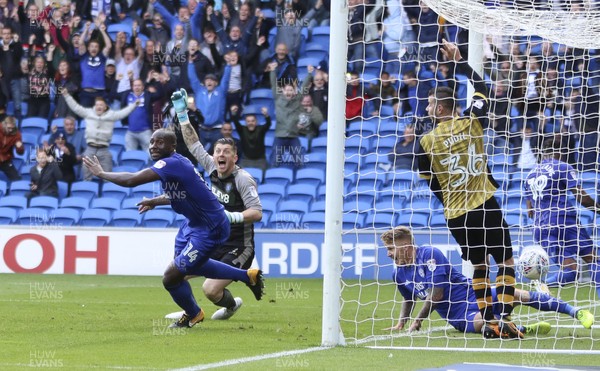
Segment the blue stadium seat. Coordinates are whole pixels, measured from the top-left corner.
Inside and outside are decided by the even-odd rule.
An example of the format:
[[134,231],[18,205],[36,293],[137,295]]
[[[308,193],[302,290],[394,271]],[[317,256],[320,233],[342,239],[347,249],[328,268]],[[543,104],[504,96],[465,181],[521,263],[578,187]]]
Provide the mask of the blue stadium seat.
[[313,139],[311,147],[311,154],[318,152],[326,153],[327,149],[327,138],[325,137],[318,137]]
[[30,192],[30,182],[27,180],[19,180],[11,182],[9,190],[9,194],[12,196],[23,196],[29,192]]
[[393,107],[389,105],[385,105],[385,104],[381,106],[380,111],[380,115],[382,118],[386,118],[388,117],[393,118],[393,117],[395,114]]
[[430,216],[429,212],[404,212],[399,214],[397,223],[403,225],[407,225],[416,228],[429,227],[429,222]]
[[31,178],[31,167],[29,166],[22,166],[18,171],[21,177],[21,180],[30,182]]
[[346,143],[346,147],[360,147],[364,149],[362,152],[368,151],[370,148],[370,139],[366,137],[374,136],[375,130],[372,126],[365,123],[361,120],[351,121],[346,130],[347,136]]
[[383,154],[377,153],[370,153],[360,158],[360,166],[362,170],[373,170],[381,172],[380,179],[387,180],[389,170],[392,168],[392,164],[389,162],[388,153]]
[[56,118],[52,120],[50,126],[51,128],[55,126],[58,128],[64,128],[64,118]]
[[262,214],[262,218],[260,222],[259,221],[260,225],[257,225],[257,223],[255,223],[255,228],[266,228],[269,224],[270,219],[273,213],[272,212],[267,210],[263,210]]
[[0,207],[0,225],[6,225],[13,224],[17,220],[18,212],[17,210],[10,208],[4,208]]
[[267,184],[277,184],[283,187],[288,187],[286,186],[293,182],[294,178],[293,170],[286,168],[271,168],[266,170],[265,174],[264,183]]
[[425,212],[429,213],[434,207],[433,205],[435,201],[435,196],[432,195],[431,197],[413,197],[406,202],[405,207],[409,212]]
[[147,151],[135,150],[133,151],[127,151],[121,154],[120,165],[123,166],[127,166],[136,167],[138,170],[141,169],[147,165],[149,160],[149,155]]
[[143,215],[143,224],[145,227],[158,228],[164,228],[168,227],[172,225],[175,219],[174,213],[170,210],[165,210],[156,209],[147,211]]
[[103,227],[109,224],[111,220],[111,211],[104,209],[90,209],[83,211],[80,221],[80,226],[93,227]]
[[16,195],[11,195],[9,196],[5,196],[1,198],[0,199],[0,209],[8,208],[13,209],[18,211],[19,210],[26,209],[27,207],[27,200],[24,196]]
[[398,122],[394,119],[389,119],[387,120],[381,120],[378,125],[377,134],[381,137],[385,136],[386,137],[390,137],[397,138],[396,136],[400,136],[402,131],[399,127]]
[[[264,88],[254,89],[250,92],[250,102],[252,106],[259,107],[266,107],[271,110],[274,106],[274,100],[272,90]],[[244,108],[244,115],[248,114]]]
[[505,213],[504,218],[509,226],[510,227],[520,227],[523,223],[523,219],[522,215],[520,211],[514,212],[509,211]]
[[47,196],[39,196],[31,198],[31,199],[29,203],[29,207],[34,207],[46,209],[49,213],[50,212],[58,208],[59,201],[58,198]]
[[80,212],[78,209],[70,208],[61,208],[53,211],[50,215],[51,220],[58,226],[69,226],[78,225],[80,218]]
[[[383,71],[383,64],[381,59],[379,58],[367,58],[365,59],[364,68],[364,74],[371,74],[376,76],[380,76]],[[371,82],[369,82],[370,84],[374,84],[377,82],[375,81]]]
[[373,204],[368,202],[362,201],[360,202],[356,200],[352,200],[348,201],[343,202],[343,211],[346,212],[353,212],[364,213],[368,212],[373,209]]
[[283,211],[288,211],[306,213],[308,212],[308,203],[303,202],[301,201],[289,200],[285,200],[280,203],[280,204],[278,208],[278,211],[282,212]]
[[140,199],[140,201],[143,197],[152,198],[158,196],[163,193],[161,186],[159,182],[155,182],[149,183],[139,185],[131,189],[131,197],[136,197]]
[[[317,169],[322,171],[326,171],[326,166],[327,156],[325,152],[315,152],[314,147],[312,151],[306,155],[306,160],[304,164],[304,168],[311,169]],[[319,138],[314,138],[317,139]],[[314,139],[313,142],[314,144]]]
[[263,175],[263,170],[258,168],[244,168],[249,174],[253,176],[257,184],[258,185],[259,185],[263,182],[263,178],[264,174]]
[[366,218],[365,225],[366,228],[384,228],[389,229],[394,227],[397,225],[396,220],[396,215],[392,213],[382,212],[378,212],[376,213],[369,213]]
[[47,131],[48,127],[48,121],[46,118],[38,117],[27,117],[22,120],[20,130],[22,134],[29,133],[37,136],[38,138]]
[[311,65],[316,68],[319,64],[321,60],[322,59],[307,57],[303,57],[298,59],[297,64],[296,62],[298,72],[300,75],[300,71],[306,71],[307,67]]
[[306,57],[314,59],[319,61],[323,60],[327,60],[329,57],[329,50],[327,45],[323,45],[319,43],[312,42],[307,44],[305,48],[305,52],[303,55]]
[[359,173],[356,182],[356,188],[370,189],[374,191],[380,190],[385,183],[386,179],[386,173],[381,172],[381,174],[373,171],[369,171],[371,172]]
[[352,213],[344,213],[342,217],[342,227],[344,230],[359,229],[365,227],[365,221],[366,215],[362,213],[350,212]]
[[99,196],[99,184],[91,181],[80,181],[72,183],[70,197],[83,197],[89,200],[93,200],[92,199]]
[[397,196],[389,199],[384,199],[375,203],[374,208],[376,210],[379,212],[389,212],[400,211],[404,209],[405,205],[406,199],[402,197]]
[[[257,116],[256,117],[258,122],[261,123],[265,122],[265,118],[263,114],[262,113],[262,106],[256,105],[245,105],[243,109],[242,116],[251,115]],[[274,128],[275,124],[273,124]]]
[[69,185],[67,182],[61,181],[57,181],[59,198],[61,200],[67,197],[68,193]]
[[44,224],[48,221],[48,215],[47,210],[40,208],[30,208],[28,209],[24,209],[20,211],[16,224],[24,225],[28,225],[34,227],[35,225]]
[[91,208],[101,209],[105,209],[110,211],[112,212],[118,210],[120,210],[121,202],[120,200],[114,198],[104,197],[99,197],[101,198],[96,198],[92,200],[91,204]]
[[325,200],[320,200],[318,201],[314,201],[310,204],[309,208],[310,212],[325,212]]
[[320,26],[318,27],[314,27],[312,30],[310,39],[312,43],[316,43],[322,45],[327,48],[329,48],[330,36],[330,27],[328,26]]
[[371,209],[375,201],[375,196],[376,198],[375,192],[358,192],[355,190],[351,190],[349,193],[345,194],[343,199],[344,203],[349,202],[357,202],[363,204],[368,204]]
[[102,197],[107,198],[114,198],[119,200],[119,202],[130,195],[130,188],[117,185],[113,183],[105,182],[102,188]]
[[315,196],[315,188],[302,184],[293,184],[287,187],[287,199],[290,200],[303,202],[308,203],[312,202]]
[[40,146],[41,144],[40,135],[35,134],[30,132],[24,132],[26,133],[22,133],[22,142],[26,145],[33,147]]
[[0,180],[0,197],[1,197],[7,194],[8,187],[8,183],[6,181]]
[[302,227],[310,229],[325,229],[325,212],[311,212],[304,215],[302,221]]
[[435,228],[445,228],[447,227],[447,223],[443,213],[435,212],[437,213],[432,213],[430,219],[429,223],[430,227]]
[[306,169],[301,169],[297,170],[296,175],[296,179],[295,184],[302,184],[316,189],[320,185],[325,183],[325,171],[318,169],[310,169],[304,168]]
[[[394,152],[393,151],[397,141],[397,137],[386,136],[384,137],[378,137],[372,142],[374,150],[375,150],[380,154],[387,155]],[[390,161],[385,161],[388,162]]]
[[142,215],[136,210],[127,209],[129,210],[118,210],[114,212],[112,218],[111,225],[117,227],[135,227],[141,224]]
[[112,150],[120,150],[119,154],[120,153],[125,150],[125,136],[123,135],[113,135],[109,148]]
[[134,173],[140,170],[140,169],[134,166],[120,166],[122,165],[113,167],[113,172],[129,172]]
[[262,197],[272,195],[278,196],[283,199],[286,195],[286,188],[284,188],[276,184],[270,184],[264,183],[266,184],[262,184],[258,187],[258,191],[261,198],[262,200]]
[[121,209],[129,209],[138,210],[138,206],[136,205],[143,199],[136,197],[130,197],[122,200],[121,205]]
[[89,208],[90,203],[90,199],[83,197],[72,196],[67,198],[62,199],[60,204],[60,208],[72,208],[77,209],[81,212]]

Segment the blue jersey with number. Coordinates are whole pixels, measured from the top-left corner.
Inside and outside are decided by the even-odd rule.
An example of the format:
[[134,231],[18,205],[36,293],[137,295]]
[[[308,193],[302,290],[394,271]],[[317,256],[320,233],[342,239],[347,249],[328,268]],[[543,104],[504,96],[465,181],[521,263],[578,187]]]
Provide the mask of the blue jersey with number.
[[170,198],[172,209],[176,212],[185,216],[188,220],[188,224],[189,228],[197,229],[212,230],[219,228],[224,224],[228,223],[227,218],[224,212],[224,208],[219,202],[196,169],[188,159],[180,154],[174,153],[170,157],[164,158],[156,162],[151,169],[160,176],[163,192]]
[[532,170],[527,177],[524,186],[525,192],[525,196],[531,201],[535,211],[534,226],[560,226],[575,225],[577,222],[577,215],[575,205],[568,197],[568,192],[580,184],[575,170],[568,164],[558,160],[552,159],[545,159]]
[[415,265],[398,266],[393,276],[399,291],[406,300],[425,299],[434,287],[443,288],[444,292],[443,298],[434,309],[443,319],[450,320],[458,318],[465,319],[465,305],[469,298],[469,280],[455,269],[440,250],[431,246],[421,246],[416,249]]

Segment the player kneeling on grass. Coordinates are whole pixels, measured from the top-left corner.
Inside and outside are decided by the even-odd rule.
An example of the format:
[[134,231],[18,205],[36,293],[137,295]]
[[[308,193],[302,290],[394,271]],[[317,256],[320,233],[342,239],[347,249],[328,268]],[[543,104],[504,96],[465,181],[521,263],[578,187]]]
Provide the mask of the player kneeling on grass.
[[[188,148],[201,165],[210,175],[212,191],[225,209],[231,224],[231,232],[227,241],[212,253],[211,258],[238,268],[247,269],[251,266],[255,252],[253,223],[262,220],[262,208],[258,194],[255,180],[248,172],[236,166],[237,156],[237,149],[234,141],[229,138],[217,139],[214,150],[214,157],[208,154],[199,140],[195,130],[190,123],[187,113],[187,92],[182,89],[173,93],[171,97],[181,128],[182,135]],[[242,298],[234,297],[226,287],[231,284],[232,280],[213,279],[207,278],[203,285],[203,290],[206,297],[216,305],[223,308],[216,311],[211,318],[215,320],[228,320],[242,305]],[[173,313],[166,316],[170,318],[176,317],[179,313]]]
[[[397,267],[394,273],[394,279],[401,294],[404,298],[398,323],[394,326],[384,330],[402,330],[410,319],[416,300],[420,299],[425,302],[409,327],[408,332],[420,330],[423,320],[428,318],[432,310],[436,311],[439,315],[458,331],[469,333],[480,333],[485,323],[478,308],[474,291],[470,280],[455,269],[439,249],[429,246],[416,246],[411,230],[407,227],[400,226],[382,234],[381,238],[387,250],[387,254],[394,262]],[[567,303],[545,293],[531,292],[516,289],[514,305],[523,304],[539,310],[563,313],[579,320],[582,326],[589,329],[593,325],[594,317],[590,311],[575,308]],[[525,334],[547,334],[552,326],[544,321],[526,326],[519,326],[519,330]],[[494,317],[500,316],[502,307],[498,302],[495,288],[492,289]]]
[[163,276],[163,284],[175,302],[185,313],[170,327],[191,327],[204,320],[204,312],[199,306],[194,298],[190,284],[184,278],[191,275],[217,279],[224,279],[242,281],[249,286],[258,301],[262,298],[263,292],[262,272],[257,269],[242,270],[209,258],[229,237],[230,223],[222,205],[218,201],[202,177],[187,158],[176,153],[176,137],[173,131],[159,129],[152,134],[149,151],[152,159],[157,162],[151,167],[134,173],[118,172],[105,172],[96,157],[83,159],[84,165],[97,177],[125,187],[132,187],[160,180],[162,187],[165,192],[162,196],[141,201],[138,205],[141,213],[158,205],[170,205],[174,211],[185,216],[175,240],[175,257],[166,270]]
[[561,155],[561,142],[553,139],[548,139],[543,142],[540,162],[528,175],[524,185],[529,217],[534,220],[534,228],[533,233],[535,242],[545,248],[553,262],[560,265],[560,271],[546,278],[545,283],[549,285],[558,285],[577,281],[577,258],[581,257],[583,261],[590,264],[592,280],[595,284],[597,293],[600,299],[600,265],[597,258],[593,255],[594,246],[593,242],[584,228],[579,225],[576,206],[567,198],[569,190],[581,205],[597,213],[600,213],[600,206],[594,200],[582,187],[575,170],[568,164],[559,160]]

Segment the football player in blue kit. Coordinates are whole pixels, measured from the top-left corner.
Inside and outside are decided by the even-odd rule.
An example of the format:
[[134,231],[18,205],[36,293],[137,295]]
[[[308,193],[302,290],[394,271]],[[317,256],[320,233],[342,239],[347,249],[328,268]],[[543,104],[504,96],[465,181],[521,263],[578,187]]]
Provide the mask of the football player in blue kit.
[[579,225],[576,206],[568,197],[568,193],[572,192],[578,202],[583,206],[597,213],[600,213],[600,205],[582,188],[576,172],[571,165],[559,160],[561,153],[560,142],[553,139],[548,139],[543,142],[540,162],[528,175],[524,184],[526,201],[529,217],[534,220],[533,234],[535,242],[543,247],[555,264],[560,264],[560,270],[556,273],[547,277],[545,283],[549,285],[558,285],[577,281],[577,258],[579,257],[590,266],[592,280],[595,284],[598,295],[600,297],[600,269],[597,258],[594,254],[594,243],[584,228]]
[[[470,280],[455,269],[440,250],[431,246],[417,246],[414,242],[412,232],[408,227],[399,226],[382,234],[381,238],[387,250],[387,254],[394,262],[396,266],[393,277],[399,291],[404,298],[399,319],[396,325],[384,330],[402,330],[410,320],[417,299],[423,300],[424,304],[409,327],[409,332],[420,330],[423,321],[429,317],[430,313],[434,310],[452,326],[460,332],[473,333],[481,333],[484,322],[478,308],[474,291]],[[589,329],[593,325],[594,317],[590,311],[575,308],[567,303],[544,293],[532,292],[516,289],[514,305],[523,304],[544,311],[552,311],[562,313],[578,319],[582,326]],[[545,321],[526,326],[519,326],[519,330],[524,334],[545,334],[551,330],[551,325]],[[499,316],[502,310],[494,288],[492,290],[494,315]]]
[[83,158],[84,165],[97,177],[125,187],[132,187],[160,180],[164,192],[162,198],[145,199],[139,203],[140,213],[160,205],[170,205],[174,211],[185,216],[175,240],[175,258],[168,266],[163,276],[163,285],[172,297],[175,303],[185,311],[181,318],[170,327],[191,327],[204,320],[204,312],[195,301],[190,284],[183,278],[189,275],[218,279],[229,279],[246,283],[252,291],[256,299],[260,300],[263,294],[264,285],[261,271],[257,269],[239,269],[209,258],[229,237],[231,216],[218,201],[204,180],[189,160],[175,152],[176,138],[174,132],[164,129],[158,129],[151,137],[149,150],[151,158],[156,163],[151,167],[134,173],[118,172],[104,172],[97,158]]

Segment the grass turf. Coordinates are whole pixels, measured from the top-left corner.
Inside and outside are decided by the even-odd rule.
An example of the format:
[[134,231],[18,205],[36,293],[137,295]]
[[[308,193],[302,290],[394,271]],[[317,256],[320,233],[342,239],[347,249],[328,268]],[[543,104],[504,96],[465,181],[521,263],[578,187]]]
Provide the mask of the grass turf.
[[[171,321],[162,318],[167,313],[178,310],[162,286],[160,277],[88,276],[66,275],[6,275],[0,275],[0,370],[10,370],[31,367],[57,367],[76,370],[122,368],[159,370],[219,362],[277,352],[318,347],[321,341],[321,318],[322,296],[321,280],[268,279],[265,300],[257,302],[243,284],[232,284],[232,294],[244,298],[244,307],[228,321],[213,321],[209,320],[191,329],[166,329]],[[244,365],[245,369],[299,368],[312,369],[374,369],[402,362],[404,371],[466,361],[529,364],[540,359],[521,355],[500,355],[492,353],[432,352],[397,350],[377,350],[349,346],[248,363]],[[342,318],[353,319],[342,323],[345,335],[351,338],[386,334],[382,329],[389,326],[398,313],[399,305],[392,302],[394,287],[373,285],[345,286]],[[556,347],[598,349],[598,334],[585,330],[560,329],[543,338],[522,342],[503,343],[510,347],[550,349]],[[423,336],[387,338],[371,345],[480,347],[484,345],[479,335],[464,335],[454,331],[434,331],[429,337]],[[542,360],[547,364],[596,365],[598,356],[580,355],[566,358],[560,355],[548,355]],[[192,284],[209,318],[217,308],[200,295],[202,279],[195,279]],[[571,291],[563,289],[561,296],[566,297]],[[440,326],[433,315],[432,327]],[[581,289],[578,294],[584,298],[586,294]],[[498,346],[489,341],[486,346]],[[596,335],[594,343],[590,334]]]

